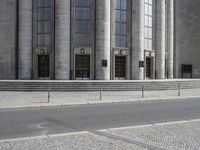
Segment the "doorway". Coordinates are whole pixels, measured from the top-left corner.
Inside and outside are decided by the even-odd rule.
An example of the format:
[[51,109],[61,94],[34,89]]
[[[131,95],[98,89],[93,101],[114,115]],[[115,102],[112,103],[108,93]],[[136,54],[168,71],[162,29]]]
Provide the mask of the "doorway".
[[45,78],[43,79],[49,78],[50,74],[49,76],[50,72],[50,69],[49,64],[50,66],[49,61],[49,55],[38,55],[38,77],[41,78]]
[[115,56],[115,79],[125,79],[126,77],[126,56]]
[[145,75],[146,79],[151,79],[152,77],[152,58],[148,57],[147,56],[146,61],[145,71],[146,77]]
[[76,55],[75,58],[75,75],[76,79],[83,79],[81,80],[86,79],[90,79],[90,55]]

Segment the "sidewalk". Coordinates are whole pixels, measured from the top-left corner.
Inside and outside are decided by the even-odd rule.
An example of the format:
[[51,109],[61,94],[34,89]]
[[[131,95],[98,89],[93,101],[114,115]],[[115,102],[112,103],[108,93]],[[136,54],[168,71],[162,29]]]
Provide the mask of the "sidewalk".
[[23,138],[11,139],[0,140],[0,148],[7,150],[51,150],[85,150],[150,150],[154,149],[161,150],[195,150],[199,149],[200,145],[200,120],[192,120],[188,121],[184,121],[167,123],[162,123],[128,127],[124,127],[111,129],[107,129],[95,131],[85,131],[72,133],[68,133],[52,135],[48,134],[35,137],[27,137]]
[[[200,89],[185,89],[180,91],[180,96],[178,96],[179,92],[178,90],[174,90],[154,91],[144,91],[143,95],[141,91],[115,91],[109,92],[105,91],[91,92],[50,92],[16,92],[0,92],[0,109],[9,108],[33,107],[50,106],[74,105],[79,104],[85,104],[106,103],[116,102],[137,101],[154,100],[175,99],[192,98],[196,97],[200,97]],[[142,99],[142,95],[144,96]]]

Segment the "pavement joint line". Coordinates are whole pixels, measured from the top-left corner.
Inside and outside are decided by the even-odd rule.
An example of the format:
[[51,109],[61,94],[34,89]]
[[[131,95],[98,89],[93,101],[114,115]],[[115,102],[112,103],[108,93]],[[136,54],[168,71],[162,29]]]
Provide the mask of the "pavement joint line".
[[0,143],[9,142],[21,141],[30,140],[40,139],[49,138],[59,137],[70,136],[76,135],[87,134],[91,132],[85,131],[81,131],[79,132],[65,133],[57,134],[49,135],[51,134],[37,136],[31,137],[13,138],[15,139],[6,139],[0,140]]
[[112,128],[97,130],[98,131],[102,132],[109,131],[124,130],[129,129],[142,128],[156,126],[171,125],[176,124],[180,124],[194,122],[200,122],[200,119],[193,119],[191,120],[186,120],[178,121],[170,122],[158,123],[152,124],[142,125],[132,126],[122,127],[116,128]]
[[27,137],[18,138],[10,139],[6,139],[0,140],[0,143],[11,142],[23,141],[28,140],[42,139],[49,137],[46,135],[39,135],[41,136]]
[[55,137],[59,137],[68,136],[79,135],[84,134],[88,134],[91,132],[85,131],[79,131],[79,132],[65,133],[57,134],[51,135],[47,135],[52,138]]
[[146,143],[135,140],[122,137],[118,136],[112,134],[99,131],[92,131],[90,132],[98,135],[103,136],[116,140],[125,142],[131,144],[140,146],[144,148],[147,148],[153,150],[167,150],[165,149],[154,145],[146,144]]
[[167,125],[180,124],[192,122],[200,122],[200,119],[193,119],[189,120],[185,120],[179,121],[169,122],[163,123],[159,123],[153,124],[158,126]]

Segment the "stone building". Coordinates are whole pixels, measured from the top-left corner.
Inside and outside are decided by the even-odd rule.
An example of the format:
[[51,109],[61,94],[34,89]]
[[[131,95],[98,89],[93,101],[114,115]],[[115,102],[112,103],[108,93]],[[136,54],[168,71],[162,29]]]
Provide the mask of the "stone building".
[[86,79],[87,80],[133,80],[156,79],[187,77],[200,77],[200,68],[198,70],[200,54],[198,50],[200,46],[200,31],[199,33],[200,16],[198,12],[200,4],[200,0],[193,0],[192,2],[188,0],[0,0],[0,78],[1,79],[29,79],[74,80]]
[[200,6],[200,0],[195,0],[191,1],[187,0],[177,0],[175,1],[180,1],[176,6],[176,14],[175,23],[176,21],[175,28],[176,29],[175,36],[176,41],[175,44],[175,49],[176,47],[175,56],[175,73],[177,78],[200,78],[200,12],[199,14]]

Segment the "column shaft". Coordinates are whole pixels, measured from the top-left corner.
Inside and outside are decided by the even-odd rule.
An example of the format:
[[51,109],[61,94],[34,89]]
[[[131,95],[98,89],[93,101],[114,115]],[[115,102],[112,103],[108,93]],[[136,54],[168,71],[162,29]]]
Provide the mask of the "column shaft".
[[167,40],[168,56],[168,65],[167,63],[168,71],[168,78],[172,79],[173,77],[174,57],[174,0],[168,0],[168,7],[167,12],[168,10],[168,16],[167,14],[168,18],[167,17],[168,25],[168,31],[167,35],[168,39]]
[[21,79],[31,79],[32,75],[32,0],[19,0],[19,27],[18,48],[18,78]]
[[166,45],[165,40],[166,39],[165,37],[166,27],[165,22],[166,24],[165,17],[166,19],[165,14],[166,10],[165,5],[165,0],[157,0],[156,17],[157,15],[156,22],[156,77],[159,79],[164,79],[165,77],[165,43]]
[[132,57],[131,55],[132,63],[132,79],[141,80],[145,79],[144,78],[144,69],[143,67],[139,67],[139,61],[144,61],[144,0],[133,0],[132,7],[133,16],[132,21]]
[[56,79],[65,80],[63,79],[69,80],[70,78],[70,0],[56,0],[55,3],[55,79]]
[[[110,78],[110,37],[111,39],[110,30],[110,0],[96,0],[96,69],[96,79],[99,80],[109,80]],[[106,60],[107,62],[107,66],[102,66],[102,60]]]

